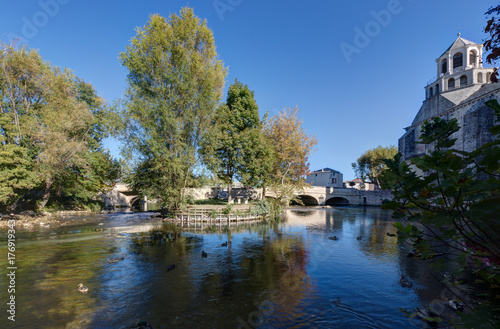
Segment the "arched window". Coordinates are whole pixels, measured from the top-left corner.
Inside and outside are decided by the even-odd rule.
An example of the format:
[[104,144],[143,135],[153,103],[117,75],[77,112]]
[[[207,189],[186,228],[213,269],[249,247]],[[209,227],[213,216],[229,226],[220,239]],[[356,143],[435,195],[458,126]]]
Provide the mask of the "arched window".
[[477,75],[477,81],[478,83],[482,83],[483,81],[483,76],[481,72],[480,71]]
[[445,59],[443,59],[441,65],[441,73],[443,73],[443,74],[447,72],[447,60]]
[[486,76],[486,83],[490,82],[491,74],[491,72],[488,72]]
[[452,78],[448,80],[448,90],[456,88],[455,87],[455,80]]
[[463,57],[462,53],[458,53],[453,56],[453,68],[461,67],[463,64]]
[[467,85],[467,77],[466,75],[462,75],[460,78],[460,87]]
[[469,53],[469,65],[475,66],[476,62],[476,52],[473,50],[472,49]]
[[430,87],[429,90],[429,97],[432,97],[433,95],[433,87]]
[[439,84],[436,84],[435,89],[436,87],[436,93],[437,95],[440,91],[439,86]]

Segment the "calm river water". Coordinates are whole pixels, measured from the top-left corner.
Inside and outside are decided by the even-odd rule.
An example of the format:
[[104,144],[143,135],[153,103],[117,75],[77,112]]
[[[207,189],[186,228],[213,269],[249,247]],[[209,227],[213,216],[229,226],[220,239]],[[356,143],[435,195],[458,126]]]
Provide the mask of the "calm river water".
[[[299,208],[288,211],[286,222],[274,225],[263,223],[241,224],[230,226],[181,226],[148,219],[148,213],[121,213],[63,218],[72,225],[61,226],[51,225],[24,229],[18,226],[16,257],[16,323],[7,320],[6,307],[8,282],[5,273],[0,280],[0,300],[5,309],[0,323],[3,328],[133,328],[142,319],[158,328],[416,328],[423,325],[417,320],[409,321],[399,309],[404,308],[413,311],[415,307],[427,304],[440,295],[441,287],[433,277],[426,263],[406,257],[407,249],[397,238],[388,236],[387,232],[396,233],[390,213],[378,208]],[[1,274],[7,269],[6,231],[0,231],[3,254],[0,260]],[[410,280],[412,287],[403,287],[399,281],[403,274]],[[76,287],[81,282],[90,289],[87,294],[80,293]],[[162,227],[152,239],[150,230]],[[221,246],[228,240],[228,247]]]

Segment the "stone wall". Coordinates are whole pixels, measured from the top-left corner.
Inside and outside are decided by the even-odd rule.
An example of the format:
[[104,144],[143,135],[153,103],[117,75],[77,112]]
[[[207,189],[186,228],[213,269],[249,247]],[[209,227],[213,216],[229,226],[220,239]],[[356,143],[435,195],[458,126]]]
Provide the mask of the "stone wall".
[[126,207],[130,206],[130,203],[129,203],[134,196],[130,197],[125,195],[122,193],[115,187],[112,190],[101,196],[105,205],[105,207]]
[[[393,199],[393,196],[390,190],[376,190],[374,191],[360,191],[360,195],[364,205],[376,206],[380,206],[385,200],[389,201]],[[365,201],[364,203],[365,199],[366,197],[366,203]]]
[[[492,141],[492,136],[489,130],[495,123],[495,119],[492,110],[485,105],[485,102],[492,99],[500,100],[500,84],[485,84],[480,90],[461,102],[460,104],[451,108],[447,105],[436,103],[434,105],[432,99],[426,100],[415,120],[413,125],[407,128],[406,132],[399,140],[398,148],[404,160],[408,160],[412,157],[419,156],[432,150],[432,145],[415,144],[419,139],[421,131],[421,126],[425,120],[431,120],[439,112],[439,117],[445,120],[456,118],[461,129],[451,137],[458,140],[453,148],[470,152],[474,150],[488,142]],[[439,98],[445,103],[444,96],[438,95],[433,98]]]

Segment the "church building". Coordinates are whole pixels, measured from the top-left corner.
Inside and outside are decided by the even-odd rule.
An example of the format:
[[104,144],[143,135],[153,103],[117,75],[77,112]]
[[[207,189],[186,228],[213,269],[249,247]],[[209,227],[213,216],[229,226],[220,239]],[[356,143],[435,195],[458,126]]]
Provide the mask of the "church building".
[[494,122],[493,110],[484,104],[487,100],[500,98],[500,83],[492,83],[490,79],[492,74],[496,75],[493,68],[484,68],[482,60],[483,54],[483,45],[462,38],[459,33],[457,39],[436,60],[437,75],[425,88],[426,98],[411,125],[405,129],[405,134],[399,139],[398,148],[404,160],[423,155],[429,151],[430,145],[417,144],[421,131],[421,126],[426,120],[431,121],[435,116],[446,120],[457,118],[460,129],[452,138],[458,138],[454,148],[470,152],[484,144],[493,140],[489,130]]

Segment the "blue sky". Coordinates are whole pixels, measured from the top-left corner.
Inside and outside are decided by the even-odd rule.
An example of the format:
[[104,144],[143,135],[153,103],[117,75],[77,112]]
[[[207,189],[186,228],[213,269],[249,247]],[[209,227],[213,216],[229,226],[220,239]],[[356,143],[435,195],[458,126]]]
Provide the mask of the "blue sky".
[[[299,106],[304,127],[319,138],[317,150],[310,158],[311,170],[330,167],[343,172],[345,180],[355,178],[350,165],[365,151],[373,147],[394,145],[415,116],[424,98],[424,85],[437,74],[435,60],[456,39],[458,30],[465,39],[482,43],[486,36],[483,31],[486,21],[484,12],[498,2],[487,0],[462,1],[400,0],[318,1],[210,0],[174,1],[100,0],[4,1],[0,15],[0,33],[4,39],[17,35],[54,65],[71,69],[77,76],[93,84],[100,95],[110,102],[121,97],[126,89],[126,70],[119,64],[118,57],[135,34],[136,27],[145,25],[150,14],[157,13],[167,17],[189,3],[199,18],[205,18],[213,31],[219,56],[230,69],[225,88],[236,78],[253,89],[261,113],[276,114],[285,107]],[[113,154],[119,155],[116,143],[109,141],[108,146]]]

